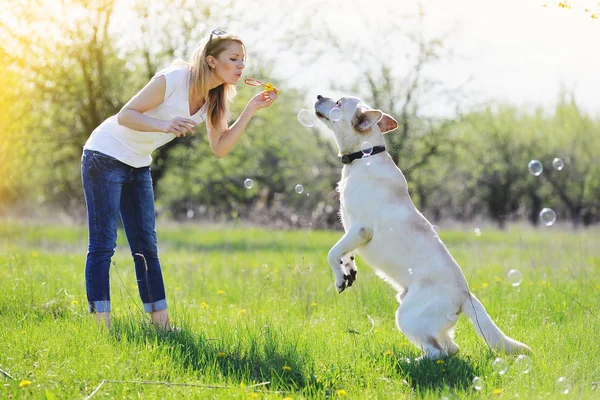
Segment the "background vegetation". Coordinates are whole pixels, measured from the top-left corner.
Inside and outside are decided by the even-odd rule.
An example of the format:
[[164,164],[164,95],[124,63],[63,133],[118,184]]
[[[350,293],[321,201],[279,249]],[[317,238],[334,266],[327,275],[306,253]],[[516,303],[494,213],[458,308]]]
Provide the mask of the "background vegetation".
[[[203,125],[195,137],[177,140],[155,151],[152,168],[160,213],[174,219],[233,220],[294,226],[339,228],[335,187],[340,168],[331,136],[317,128],[306,128],[296,121],[296,113],[305,105],[305,90],[287,87],[285,79],[272,76],[272,65],[285,50],[297,56],[298,62],[308,65],[322,57],[339,57],[361,77],[353,84],[328,88],[338,92],[358,95],[374,107],[388,112],[400,122],[400,129],[387,136],[389,152],[408,178],[412,195],[419,208],[434,221],[485,218],[503,227],[508,220],[527,219],[537,225],[540,208],[553,207],[560,220],[570,220],[574,226],[598,222],[600,198],[600,123],[597,117],[584,114],[569,91],[558,94],[560,100],[554,110],[519,109],[512,105],[488,103],[468,110],[461,109],[459,98],[469,95],[460,87],[451,89],[428,76],[427,69],[456,57],[445,47],[444,38],[430,38],[424,31],[426,13],[422,10],[415,31],[404,32],[395,18],[373,22],[369,29],[384,29],[406,50],[407,64],[400,69],[367,44],[353,44],[354,52],[329,28],[309,29],[309,9],[298,5],[296,12],[305,18],[289,19],[289,29],[280,37],[278,48],[250,50],[246,75],[272,80],[284,90],[279,101],[252,121],[245,136],[227,158],[220,160],[210,154]],[[80,179],[80,152],[91,131],[109,116],[114,114],[157,70],[190,53],[198,39],[216,26],[239,27],[250,38],[268,34],[270,28],[261,23],[250,3],[228,3],[193,0],[135,2],[124,15],[117,0],[64,0],[60,1],[7,0],[0,27],[0,82],[2,89],[0,127],[0,212],[7,215],[60,216],[81,221],[85,214]],[[427,110],[433,99],[457,110],[449,117],[432,116]],[[233,107],[233,119],[256,89],[241,86]],[[527,164],[533,158],[542,161],[546,169],[539,178],[528,173]],[[552,168],[552,160],[558,156],[567,163],[561,172]],[[255,186],[248,191],[242,183],[249,177]],[[305,187],[300,195],[293,190],[298,183]],[[363,63],[365,56],[378,62]]]

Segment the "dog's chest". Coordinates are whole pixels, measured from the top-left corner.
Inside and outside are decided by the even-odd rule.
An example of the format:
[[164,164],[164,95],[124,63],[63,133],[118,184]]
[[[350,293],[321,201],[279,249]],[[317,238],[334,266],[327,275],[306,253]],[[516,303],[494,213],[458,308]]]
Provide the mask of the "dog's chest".
[[365,184],[366,182],[362,180],[355,180],[348,178],[340,181],[339,185],[340,199],[340,212],[343,224],[347,228],[353,220],[365,220],[369,218],[373,210],[371,204],[370,193],[372,194],[372,188]]

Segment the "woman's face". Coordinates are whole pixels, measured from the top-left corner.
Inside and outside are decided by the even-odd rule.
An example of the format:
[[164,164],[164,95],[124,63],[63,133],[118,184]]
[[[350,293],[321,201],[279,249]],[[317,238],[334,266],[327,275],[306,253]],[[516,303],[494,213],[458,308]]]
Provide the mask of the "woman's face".
[[225,83],[233,85],[237,84],[242,75],[243,70],[245,67],[245,55],[244,48],[239,42],[231,42],[219,55],[215,60],[215,66],[214,71],[217,76]]

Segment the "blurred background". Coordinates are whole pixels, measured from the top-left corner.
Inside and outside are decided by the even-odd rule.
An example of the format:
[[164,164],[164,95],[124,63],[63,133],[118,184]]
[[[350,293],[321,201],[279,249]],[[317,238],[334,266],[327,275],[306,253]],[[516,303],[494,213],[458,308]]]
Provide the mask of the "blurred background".
[[[80,172],[81,148],[94,128],[117,111],[159,70],[179,58],[187,58],[199,40],[217,27],[237,34],[245,41],[248,53],[245,76],[272,83],[282,91],[275,105],[258,113],[233,151],[223,159],[212,157],[204,126],[197,127],[198,135],[174,140],[154,152],[152,169],[159,217],[177,221],[208,222],[238,221],[275,227],[303,227],[340,229],[336,188],[342,166],[331,134],[319,122],[310,128],[298,122],[297,115],[301,109],[311,109],[317,94],[333,97],[351,94],[392,115],[401,127],[386,136],[388,151],[405,174],[414,203],[434,224],[464,223],[505,225],[516,222],[538,225],[542,208],[553,208],[560,223],[579,229],[600,221],[600,1],[479,0],[307,1],[125,0],[2,0],[0,19],[0,216],[11,219],[50,219],[83,224],[86,218]],[[234,120],[257,89],[239,83],[232,115]],[[536,159],[544,166],[541,175],[532,174],[527,165]]]

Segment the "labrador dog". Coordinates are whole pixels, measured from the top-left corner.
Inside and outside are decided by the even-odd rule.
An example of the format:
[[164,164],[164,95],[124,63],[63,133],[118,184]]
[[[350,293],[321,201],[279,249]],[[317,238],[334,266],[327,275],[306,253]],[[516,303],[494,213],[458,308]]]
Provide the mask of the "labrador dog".
[[[399,124],[391,116],[379,110],[370,108],[358,98],[344,97],[337,101],[319,95],[315,104],[315,114],[334,133],[343,165],[341,179],[338,184],[341,218],[345,233],[329,252],[328,261],[335,275],[337,291],[341,293],[355,282],[357,274],[354,256],[356,252],[374,268],[377,274],[392,285],[398,292],[397,298],[400,305],[396,313],[397,326],[413,344],[422,349],[425,357],[433,360],[455,355],[460,348],[453,340],[453,329],[462,311],[472,320],[477,332],[492,349],[512,354],[531,352],[528,346],[505,335],[494,323],[479,300],[471,293],[462,271],[430,223],[414,205],[409,195],[406,178],[385,150],[384,134],[397,128]],[[330,116],[333,108],[341,109],[341,118]]]

